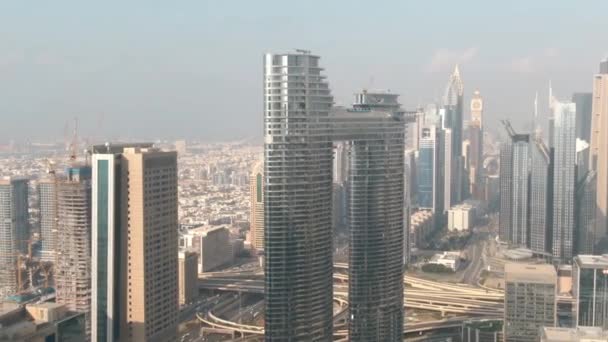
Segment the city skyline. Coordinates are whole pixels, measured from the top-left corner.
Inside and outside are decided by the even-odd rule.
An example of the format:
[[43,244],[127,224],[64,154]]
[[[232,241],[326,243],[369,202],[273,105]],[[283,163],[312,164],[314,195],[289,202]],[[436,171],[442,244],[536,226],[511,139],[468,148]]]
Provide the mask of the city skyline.
[[[5,121],[0,129],[1,145],[10,141],[61,140],[65,122],[78,116],[84,136],[99,142],[123,138],[156,139],[182,138],[215,141],[250,139],[260,141],[261,73],[254,67],[265,52],[305,48],[325,56],[327,67],[333,69],[336,104],[350,105],[353,88],[383,88],[401,94],[404,108],[415,109],[418,105],[441,100],[445,74],[459,63],[468,87],[464,100],[467,104],[474,88],[482,90],[487,110],[486,128],[499,131],[498,119],[510,118],[518,128],[526,124],[536,90],[544,98],[548,81],[553,79],[558,94],[592,91],[589,80],[596,67],[596,61],[608,55],[601,45],[603,37],[596,26],[608,4],[598,2],[593,10],[568,2],[559,3],[516,1],[496,12],[484,1],[472,1],[468,7],[457,4],[390,4],[394,11],[382,11],[388,3],[380,3],[371,12],[388,17],[381,21],[368,16],[369,8],[337,2],[323,5],[343,15],[333,19],[320,14],[316,27],[299,41],[292,41],[292,33],[300,28],[316,7],[313,1],[309,4],[297,4],[298,10],[287,12],[276,6],[268,6],[266,12],[247,2],[229,9],[226,4],[190,3],[169,7],[152,5],[137,9],[127,3],[122,14],[115,15],[110,6],[75,5],[68,8],[42,4],[32,13],[25,4],[7,3],[0,8],[4,39],[0,45],[0,90],[7,99],[0,104],[0,115]],[[224,14],[234,23],[229,30],[214,31],[223,24]],[[580,24],[573,27],[550,25],[570,18]],[[357,38],[370,42],[368,50],[354,49]],[[264,23],[278,19],[284,30],[276,30]],[[145,121],[145,130],[132,130],[126,127]],[[421,34],[405,29],[421,25],[427,30]],[[459,25],[454,25],[447,19],[460,14]],[[245,124],[235,127],[229,125],[235,118]],[[357,25],[362,18],[377,25]],[[588,45],[587,41],[598,41],[598,45]],[[518,16],[517,25],[511,18]]]

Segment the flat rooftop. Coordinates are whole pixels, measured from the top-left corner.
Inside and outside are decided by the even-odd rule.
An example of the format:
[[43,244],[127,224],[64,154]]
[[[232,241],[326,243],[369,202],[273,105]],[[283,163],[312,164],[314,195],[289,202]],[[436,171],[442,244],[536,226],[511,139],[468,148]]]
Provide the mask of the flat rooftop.
[[608,341],[608,330],[603,330],[599,327],[586,327],[570,328],[548,327],[542,327],[542,338],[552,342],[592,341]]
[[574,262],[580,267],[587,268],[599,268],[604,269],[608,268],[608,254],[602,255],[579,255],[574,258]]
[[555,284],[557,279],[557,273],[554,267],[548,264],[532,264],[508,263],[505,266],[505,281],[510,282],[537,283],[546,284]]

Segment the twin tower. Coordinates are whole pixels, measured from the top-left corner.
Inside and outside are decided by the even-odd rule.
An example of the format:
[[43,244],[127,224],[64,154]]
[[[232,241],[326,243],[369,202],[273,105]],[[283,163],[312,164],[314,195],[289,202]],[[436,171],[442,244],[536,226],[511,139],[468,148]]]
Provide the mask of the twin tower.
[[349,339],[353,341],[401,341],[403,332],[403,270],[405,206],[404,199],[404,140],[405,122],[394,94],[367,99],[365,93],[359,95],[353,109],[334,108],[330,89],[319,65],[319,58],[306,51],[284,54],[268,54],[264,56],[264,133],[265,277],[266,305],[265,329],[266,341],[331,341],[333,334],[333,262],[332,199],[333,143],[340,140],[350,146],[348,218],[350,232],[348,309]]

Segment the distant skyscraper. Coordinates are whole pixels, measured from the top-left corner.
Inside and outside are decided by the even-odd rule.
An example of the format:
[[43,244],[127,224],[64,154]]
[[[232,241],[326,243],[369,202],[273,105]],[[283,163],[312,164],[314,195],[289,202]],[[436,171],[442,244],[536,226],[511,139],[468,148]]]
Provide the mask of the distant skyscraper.
[[600,74],[608,74],[608,58],[601,62],[600,63]]
[[177,164],[175,152],[161,152],[147,144],[93,146],[93,240],[92,253],[93,263],[92,340],[101,342],[112,341],[174,341],[177,325],[178,299]]
[[0,298],[18,292],[17,273],[17,264],[18,254],[27,254],[27,246],[30,235],[28,217],[28,180],[23,178],[10,178],[8,179],[0,179]]
[[553,183],[552,185],[553,170],[551,162],[551,152],[540,137],[536,137],[531,145],[531,163],[530,186],[530,247],[534,252],[543,254],[551,251],[552,245],[552,240],[550,240],[551,226],[551,216],[553,213],[551,209],[552,199]]
[[526,264],[506,263],[505,268],[505,294],[504,335],[505,341],[514,342],[523,342],[538,341],[541,327],[555,327],[556,320],[557,274],[553,266],[546,264]]
[[483,99],[482,99],[479,91],[475,91],[471,100],[470,111],[471,109],[471,120],[468,127],[468,139],[470,142],[470,151],[467,163],[467,168],[469,173],[470,187],[470,192],[473,197],[474,198],[479,200],[483,198],[483,186],[482,182],[483,160]]
[[424,209],[430,209],[440,214],[443,214],[443,203],[439,203],[440,197],[438,193],[442,191],[438,186],[439,178],[444,176],[439,173],[437,169],[440,157],[439,154],[441,150],[439,146],[441,139],[439,138],[436,126],[431,125],[422,129],[419,146],[416,175],[416,191],[417,207]]
[[54,271],[56,295],[56,303],[65,304],[69,310],[85,313],[87,335],[90,336],[91,322],[91,281],[92,277],[91,266],[91,168],[87,166],[74,166],[67,168],[65,178],[57,182],[57,218],[55,248],[56,253]]
[[529,193],[530,155],[530,138],[529,134],[517,134],[512,128],[509,122],[505,123],[510,142],[501,145],[500,192],[501,205],[500,203],[499,233],[500,237],[512,244],[519,246],[527,247],[529,243],[529,229],[528,225]]
[[56,215],[56,202],[55,183],[53,179],[44,179],[39,181],[37,189],[38,190],[40,230],[41,248],[41,259],[44,261],[55,262],[55,245],[56,229],[55,225],[57,216]]
[[254,165],[250,178],[250,242],[253,249],[259,251],[264,249],[264,198],[263,194],[264,190],[264,185],[263,164],[260,162]]
[[[265,327],[266,341],[306,341],[311,340],[330,341],[333,335],[332,222],[332,140],[328,119],[333,100],[326,80],[319,65],[319,57],[304,52],[285,54],[265,54],[264,59],[264,75],[265,149],[264,172],[267,182],[264,189],[265,243]],[[282,94],[293,93],[288,98]]]
[[576,244],[576,254],[595,254],[595,246],[605,234],[605,232],[595,232],[595,217],[596,179],[596,172],[592,170],[586,172],[582,178],[577,181],[577,191],[575,208],[576,230],[575,238]]
[[451,195],[450,206],[463,200],[463,192],[464,164],[462,154],[463,128],[463,96],[464,90],[463,83],[458,66],[456,66],[454,71],[449,80],[444,97],[444,127],[451,129],[451,159],[449,163],[446,162],[446,170],[448,170],[448,164],[451,171],[450,181]]
[[605,236],[608,230],[608,222],[607,218],[608,210],[608,60],[601,62],[600,69],[600,73],[594,76],[591,131],[590,146],[590,157],[591,169],[596,172],[596,209],[595,230]]
[[520,134],[512,137],[513,150],[512,165],[513,174],[512,195],[512,221],[511,242],[516,245],[521,246],[528,246],[529,233],[528,222],[528,212],[529,206],[528,199],[530,167],[530,152],[529,135],[525,134]]
[[576,115],[575,103],[565,103],[555,102],[553,106],[554,120],[554,168],[553,191],[553,213],[552,217],[553,237],[553,244],[552,249],[554,257],[564,263],[570,263],[573,256],[573,248],[575,213],[574,202],[575,198],[576,166],[576,127],[575,123]]
[[573,285],[572,290],[574,301],[575,326],[594,326],[608,329],[608,256],[604,255],[579,255],[574,258],[573,267]]
[[440,157],[438,163],[440,165],[438,169],[443,172],[443,186],[438,188],[438,190],[443,189],[443,202],[442,207],[443,211],[437,213],[442,214],[451,208],[456,203],[454,190],[457,186],[453,184],[457,181],[454,176],[455,169],[454,166],[454,162],[455,158],[452,153],[453,149],[452,142],[453,144],[453,133],[452,129],[446,128],[440,131],[440,142],[439,149]]
[[511,241],[512,213],[512,185],[513,181],[512,162],[513,157],[512,154],[512,146],[511,142],[503,142],[500,147],[500,172],[499,176],[500,190],[499,228],[499,238],[503,241],[507,242]]
[[583,140],[590,142],[591,127],[592,117],[592,93],[574,93],[572,96],[572,101],[576,106],[576,137]]

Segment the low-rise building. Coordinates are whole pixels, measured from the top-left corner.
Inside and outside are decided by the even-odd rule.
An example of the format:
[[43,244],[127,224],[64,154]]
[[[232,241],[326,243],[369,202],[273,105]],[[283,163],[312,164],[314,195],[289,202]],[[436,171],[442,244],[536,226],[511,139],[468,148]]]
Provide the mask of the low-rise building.
[[557,273],[554,267],[548,264],[532,264],[506,263],[505,268],[505,284],[504,336],[506,341],[513,342],[519,342],[538,341],[543,326],[554,327],[556,322]]
[[433,215],[432,211],[428,210],[421,210],[417,211],[410,216],[410,241],[414,242],[415,246],[420,247],[425,241],[428,237],[433,231],[434,224]]
[[197,228],[191,229],[181,237],[182,240],[180,244],[183,248],[194,251],[198,254],[198,273],[208,272],[223,266],[226,266],[232,263],[234,259],[233,250],[230,240],[230,234],[227,226],[202,226]]
[[198,297],[198,256],[196,252],[180,251],[178,257],[179,291],[179,304],[182,305],[193,302]]
[[549,327],[543,327],[541,333],[540,342],[608,342],[608,330],[604,330],[599,327],[583,327],[571,328]]
[[436,264],[441,265],[455,271],[460,267],[460,252],[446,252],[448,251],[442,253],[434,255],[428,263],[431,264]]
[[467,231],[474,227],[476,220],[476,208],[469,204],[461,204],[455,206],[448,210],[448,231]]
[[21,305],[13,304],[0,304],[0,342],[27,342],[50,341],[86,341],[85,321],[85,317],[84,313],[78,313],[69,311],[65,305],[56,303],[44,302],[46,303]]

